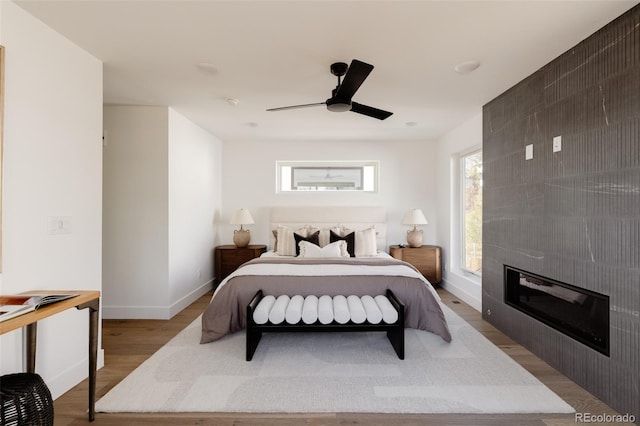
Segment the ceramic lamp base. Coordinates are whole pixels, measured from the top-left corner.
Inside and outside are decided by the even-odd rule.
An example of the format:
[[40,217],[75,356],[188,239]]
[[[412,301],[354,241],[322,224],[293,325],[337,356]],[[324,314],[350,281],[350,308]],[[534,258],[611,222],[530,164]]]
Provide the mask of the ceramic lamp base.
[[250,234],[249,230],[241,229],[239,230],[234,230],[234,235],[233,239],[235,247],[242,247],[240,248],[246,247],[249,245],[250,239]]
[[414,228],[413,230],[407,231],[407,242],[410,247],[421,247],[423,242],[423,230]]

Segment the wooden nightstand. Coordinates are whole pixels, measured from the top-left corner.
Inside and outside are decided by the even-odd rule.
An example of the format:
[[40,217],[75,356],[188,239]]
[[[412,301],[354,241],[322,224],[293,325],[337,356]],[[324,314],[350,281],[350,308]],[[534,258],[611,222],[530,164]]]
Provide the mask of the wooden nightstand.
[[416,248],[408,247],[401,247],[393,244],[390,248],[390,255],[395,258],[404,261],[413,265],[428,279],[431,284],[436,285],[441,282],[441,249],[439,246],[425,245]]
[[220,284],[222,280],[244,263],[255,258],[260,257],[261,254],[266,252],[266,245],[252,245],[242,248],[237,247],[234,245],[222,245],[215,248],[215,261],[214,266],[215,270],[216,284]]

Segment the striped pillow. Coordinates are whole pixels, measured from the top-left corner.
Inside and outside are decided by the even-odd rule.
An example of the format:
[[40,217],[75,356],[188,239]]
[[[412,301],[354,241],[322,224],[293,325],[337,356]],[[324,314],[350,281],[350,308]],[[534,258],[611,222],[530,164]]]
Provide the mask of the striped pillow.
[[285,256],[296,256],[296,242],[294,237],[294,233],[306,238],[308,230],[307,227],[296,229],[295,230],[284,226],[277,226],[277,233],[276,242],[277,240],[276,252],[278,255]]
[[373,227],[360,231],[355,231],[355,257],[377,256],[377,248],[376,231],[374,227]]

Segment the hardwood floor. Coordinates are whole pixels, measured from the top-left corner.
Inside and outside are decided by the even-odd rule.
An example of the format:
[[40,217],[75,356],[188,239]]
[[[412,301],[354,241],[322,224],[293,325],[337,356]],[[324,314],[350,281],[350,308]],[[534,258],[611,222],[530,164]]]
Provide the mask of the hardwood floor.
[[[539,414],[514,415],[438,414],[400,415],[332,413],[307,415],[293,414],[190,413],[182,414],[159,413],[139,414],[113,414],[97,413],[94,425],[310,425],[459,425],[526,426],[543,425],[556,426],[576,424],[575,415]],[[105,365],[97,374],[97,400],[101,397],[139,365],[203,312],[211,296],[207,294],[170,320],[103,320],[103,346],[105,353]],[[596,414],[618,414],[612,409],[487,323],[483,321],[479,312],[461,302],[448,292],[439,289],[443,302],[576,409],[577,412]],[[54,404],[56,426],[89,424],[87,416],[87,379],[57,399]]]

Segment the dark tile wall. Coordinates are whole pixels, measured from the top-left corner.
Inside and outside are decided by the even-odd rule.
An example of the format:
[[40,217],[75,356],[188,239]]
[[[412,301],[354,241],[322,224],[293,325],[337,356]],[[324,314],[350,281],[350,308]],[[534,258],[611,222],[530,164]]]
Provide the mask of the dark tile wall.
[[[640,4],[486,105],[483,110],[484,207],[483,242],[483,317],[614,408],[640,419]],[[504,304],[503,268],[505,264],[605,294],[610,296],[611,353],[608,358]],[[552,138],[562,135],[562,152],[552,153]],[[534,159],[525,160],[525,147],[529,143],[534,145]]]

